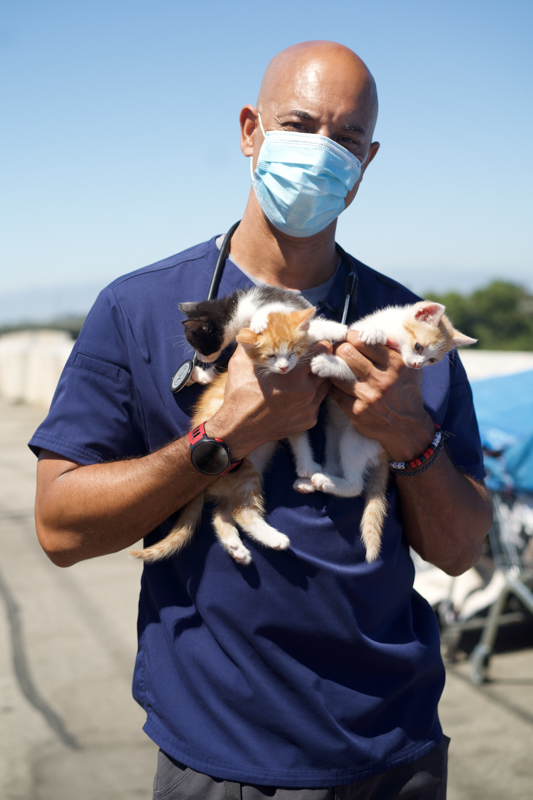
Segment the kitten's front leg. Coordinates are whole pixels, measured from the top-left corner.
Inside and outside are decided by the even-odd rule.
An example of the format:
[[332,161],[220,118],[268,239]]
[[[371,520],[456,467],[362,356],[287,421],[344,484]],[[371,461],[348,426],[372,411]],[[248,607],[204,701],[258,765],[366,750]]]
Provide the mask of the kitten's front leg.
[[345,341],[348,328],[346,325],[330,320],[319,318],[312,319],[309,325],[309,337],[311,344],[322,340],[334,342],[337,341]]
[[257,334],[263,333],[267,327],[269,314],[273,312],[286,312],[288,309],[287,305],[277,302],[279,303],[271,303],[258,309],[253,315],[249,325],[250,330]]
[[338,380],[349,380],[353,381],[357,378],[344,360],[337,356],[322,353],[313,357],[310,366],[313,373],[323,378],[330,378]]
[[369,345],[381,344],[384,345],[387,343],[387,334],[384,330],[377,328],[366,328],[362,325],[361,328],[353,328],[359,333],[359,337],[362,342]]

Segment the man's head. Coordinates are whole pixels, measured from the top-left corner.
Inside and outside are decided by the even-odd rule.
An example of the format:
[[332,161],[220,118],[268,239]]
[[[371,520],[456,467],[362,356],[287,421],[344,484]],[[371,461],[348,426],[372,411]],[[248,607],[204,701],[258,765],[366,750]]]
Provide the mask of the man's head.
[[350,49],[340,44],[324,41],[313,41],[295,45],[279,53],[269,64],[263,78],[256,107],[249,105],[241,111],[241,148],[244,154],[252,157],[254,169],[264,138],[258,119],[259,112],[264,130],[322,134],[342,146],[362,163],[361,177],[345,197],[345,208],[351,203],[357,191],[364,172],[377,152],[379,144],[371,141],[377,117],[378,105],[375,81],[363,61]]

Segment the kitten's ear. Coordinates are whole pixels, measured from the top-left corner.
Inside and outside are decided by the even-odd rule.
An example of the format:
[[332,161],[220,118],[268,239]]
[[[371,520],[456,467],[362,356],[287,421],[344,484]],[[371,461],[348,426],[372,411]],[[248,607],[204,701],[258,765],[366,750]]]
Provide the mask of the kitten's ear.
[[254,333],[251,329],[247,328],[242,328],[236,337],[236,341],[244,347],[249,348],[255,346],[258,338],[258,334]]
[[314,314],[316,310],[316,307],[311,307],[311,308],[298,311],[291,312],[291,317],[296,323],[299,330],[304,331],[308,331],[310,323],[310,319]]
[[456,347],[466,346],[475,344],[479,340],[469,337],[454,328],[452,336],[451,343]]
[[199,331],[204,330],[208,327],[205,321],[201,319],[186,319],[181,321],[183,326],[186,328],[186,331],[192,334],[198,333]]
[[421,301],[415,304],[413,308],[414,317],[419,321],[437,327],[445,311],[445,306],[439,303],[427,300],[429,301]]
[[184,302],[179,304],[178,305],[178,309],[179,308],[181,312],[189,316],[197,304],[198,303],[192,302]]

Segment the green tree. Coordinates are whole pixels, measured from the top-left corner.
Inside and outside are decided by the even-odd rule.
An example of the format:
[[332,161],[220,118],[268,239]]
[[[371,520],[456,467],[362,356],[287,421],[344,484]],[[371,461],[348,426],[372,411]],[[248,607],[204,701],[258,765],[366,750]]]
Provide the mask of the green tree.
[[508,282],[497,280],[467,296],[452,292],[441,295],[430,293],[429,297],[445,305],[448,315],[456,327],[466,334],[478,339],[478,347],[482,349],[529,351],[533,350],[533,297],[522,287]]

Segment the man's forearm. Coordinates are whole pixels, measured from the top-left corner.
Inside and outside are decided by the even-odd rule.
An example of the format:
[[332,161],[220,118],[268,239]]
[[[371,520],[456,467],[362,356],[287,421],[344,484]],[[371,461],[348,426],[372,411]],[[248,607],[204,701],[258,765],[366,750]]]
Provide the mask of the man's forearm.
[[36,503],[36,526],[40,542],[52,561],[60,566],[68,566],[82,560],[118,551],[135,543],[195,496],[214,479],[195,470],[190,461],[187,436],[154,453],[138,459],[85,466],[79,466],[44,451],[38,465],[38,489]]
[[481,552],[481,546],[493,520],[489,496],[485,487],[457,470],[444,452],[428,470],[416,476],[395,478],[401,501],[404,527],[409,543],[423,558],[439,567],[450,575],[458,575],[477,563]]
[[[40,543],[53,562],[61,566],[68,566],[82,560],[117,551],[129,546],[151,531],[216,479],[202,474],[191,465],[188,438],[184,437],[151,454],[137,459],[83,466],[46,451],[39,460],[37,480],[36,525]],[[288,435],[311,428],[316,422],[319,406],[329,387],[312,373],[304,362],[286,376],[274,376],[265,388],[258,380],[251,360],[239,347],[230,362],[224,402],[217,412],[206,422],[206,433],[225,441],[234,460],[239,460],[266,441],[276,441]]]

